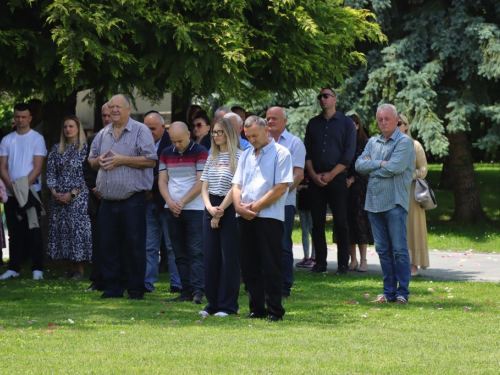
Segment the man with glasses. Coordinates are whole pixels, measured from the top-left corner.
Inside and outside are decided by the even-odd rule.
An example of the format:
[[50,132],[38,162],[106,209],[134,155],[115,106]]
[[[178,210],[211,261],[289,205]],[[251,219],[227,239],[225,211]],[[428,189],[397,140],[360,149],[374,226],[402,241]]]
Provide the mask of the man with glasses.
[[356,145],[356,129],[353,120],[336,110],[336,104],[337,98],[332,88],[323,88],[318,96],[319,102],[323,113],[311,119],[307,126],[305,138],[306,158],[305,166],[313,183],[309,185],[311,200],[311,211],[313,223],[312,238],[316,251],[316,265],[311,269],[311,273],[320,273],[327,272],[327,247],[325,234],[326,212],[328,204],[333,214],[334,228],[338,251],[337,255],[338,265],[337,274],[347,274],[349,258],[349,236],[346,211],[347,207],[347,198],[346,169],[354,157]]

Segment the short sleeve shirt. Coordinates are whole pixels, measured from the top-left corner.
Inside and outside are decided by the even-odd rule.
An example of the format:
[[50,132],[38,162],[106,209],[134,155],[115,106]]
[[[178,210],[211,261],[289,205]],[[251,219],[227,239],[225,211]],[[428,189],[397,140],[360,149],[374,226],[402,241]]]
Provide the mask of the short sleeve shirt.
[[[294,168],[298,167],[304,169],[306,152],[305,147],[301,140],[295,136],[290,133],[285,129],[283,133],[279,137],[277,143],[287,148],[291,154],[293,166]],[[289,193],[286,199],[285,205],[291,205],[295,206],[296,202],[296,196],[297,192],[295,188],[291,193]]]
[[[98,133],[92,143],[90,152],[89,159],[96,158],[109,151],[125,156],[143,156],[154,161],[158,159],[152,134],[147,126],[130,118],[126,126],[122,131],[118,139],[115,139],[113,124],[109,124]],[[105,200],[123,200],[128,198],[136,192],[151,190],[153,182],[153,168],[138,169],[127,166],[120,166],[108,171],[99,168],[96,183],[97,188]]]
[[[194,185],[198,180],[197,173],[203,171],[208,157],[208,152],[205,147],[198,144],[191,140],[189,145],[183,153],[179,152],[174,146],[170,146],[164,149],[160,157],[159,172],[168,171],[168,190],[172,200],[179,201]],[[183,210],[203,210],[205,207],[200,193],[197,197],[184,205]],[[164,207],[169,207],[166,203]]]
[[[241,203],[250,203],[259,200],[277,184],[281,183],[285,183],[289,186],[293,184],[293,167],[292,158],[289,151],[284,147],[276,143],[273,138],[270,143],[261,149],[257,158],[253,148],[247,149],[240,158],[236,172],[232,182],[242,186],[241,193]],[[277,219],[284,222],[284,209],[287,193],[285,193],[277,202],[259,212],[256,217]]]
[[[20,135],[16,132],[12,132],[3,138],[0,145],[0,156],[8,156],[8,171],[10,179],[12,182],[22,177],[28,176],[34,167],[33,156],[47,156],[47,151],[43,136],[31,129],[27,134]],[[41,178],[39,176],[33,185],[37,191],[41,191]],[[12,194],[7,188],[7,194],[12,197]]]
[[[213,154],[209,156],[202,175],[201,177],[201,181],[208,181],[209,185],[208,190],[210,194],[223,197],[227,195],[232,186],[232,180],[234,176],[234,172],[231,172],[230,167],[230,157],[229,152],[220,152],[217,158],[213,159]],[[242,153],[241,149],[236,151],[236,167]]]

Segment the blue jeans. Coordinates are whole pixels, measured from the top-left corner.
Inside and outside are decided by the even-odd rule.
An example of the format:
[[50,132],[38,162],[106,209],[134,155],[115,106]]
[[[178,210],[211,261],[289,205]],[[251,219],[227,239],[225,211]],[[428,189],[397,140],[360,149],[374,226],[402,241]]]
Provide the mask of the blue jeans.
[[293,283],[293,270],[294,266],[293,247],[292,234],[294,222],[295,214],[295,206],[291,205],[285,205],[284,235],[282,241],[282,257],[281,261],[284,281],[283,292],[285,294],[290,294]]
[[203,247],[203,210],[182,210],[180,217],[175,217],[169,209],[165,209],[166,214],[170,238],[175,256],[175,260],[181,281],[182,289],[182,293],[188,294],[204,293]]
[[[299,214],[302,236],[302,242],[304,254],[304,258],[310,258],[310,239],[309,239],[312,234],[312,226],[313,228],[311,210],[299,210]],[[311,257],[315,259],[315,251],[314,242],[312,245]]]
[[409,254],[407,246],[406,229],[407,211],[398,205],[393,209],[378,213],[368,212],[368,216],[371,223],[374,237],[376,250],[379,256],[380,261],[383,274],[383,293],[388,300],[394,300],[399,296],[408,299],[410,294],[409,287],[411,268]]
[[[99,219],[101,231],[102,271],[105,290],[107,294],[114,296],[122,296],[125,290],[128,289],[129,296],[141,296],[145,293],[144,283],[146,264],[146,222],[145,218],[146,196],[145,192],[139,192],[124,200],[116,201],[103,199],[99,213]],[[129,284],[125,285],[122,279],[123,274],[127,274],[131,277]]]
[[159,254],[162,236],[164,237],[169,263],[170,285],[176,287],[181,288],[181,282],[175,262],[175,257],[169,236],[165,208],[160,208],[153,202],[147,200],[146,207],[146,219],[147,227],[146,250],[146,265],[145,288],[151,291],[155,290],[154,283],[158,280]]

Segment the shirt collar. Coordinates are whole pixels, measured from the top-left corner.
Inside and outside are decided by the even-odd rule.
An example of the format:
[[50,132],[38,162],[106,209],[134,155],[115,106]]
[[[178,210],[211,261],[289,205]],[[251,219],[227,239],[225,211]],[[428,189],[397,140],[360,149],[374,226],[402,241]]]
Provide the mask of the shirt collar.
[[[265,153],[270,149],[273,147],[274,147],[275,141],[272,137],[271,140],[268,145],[267,145],[261,149],[260,148],[260,153],[266,154]],[[253,149],[252,153],[255,155],[255,149]]]
[[[129,119],[123,131],[126,130],[130,132],[131,130],[132,132],[132,119],[130,116]],[[109,133],[113,133],[114,127],[113,123],[109,124],[108,124],[105,129],[107,129],[106,131]]]
[[[400,132],[398,127],[391,135],[387,141],[386,141],[384,136],[385,135],[381,134],[378,136],[378,140],[382,142],[386,142],[389,141],[390,139],[395,141],[396,140],[403,134],[401,131]],[[399,133],[401,134],[398,134]]]

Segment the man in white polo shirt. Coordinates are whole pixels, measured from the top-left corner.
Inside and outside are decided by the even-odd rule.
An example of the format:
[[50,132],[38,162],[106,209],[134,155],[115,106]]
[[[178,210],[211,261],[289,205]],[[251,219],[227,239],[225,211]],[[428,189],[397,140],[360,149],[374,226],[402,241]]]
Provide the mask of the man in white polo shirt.
[[282,261],[282,265],[284,281],[282,297],[287,298],[290,296],[291,288],[293,284],[293,271],[294,265],[292,233],[295,219],[296,189],[297,185],[304,179],[304,169],[306,152],[305,147],[301,140],[287,131],[285,127],[287,122],[287,117],[284,108],[278,107],[270,107],[266,113],[267,125],[269,129],[269,135],[279,144],[287,148],[291,154],[293,165],[293,184],[289,187],[285,205],[284,235],[282,245],[283,250]]
[[281,304],[283,283],[283,274],[281,266],[282,250],[281,245],[284,233],[284,207],[289,186],[293,184],[293,166],[290,152],[284,147],[271,140],[267,136],[269,129],[265,120],[257,116],[250,116],[245,122],[245,135],[253,147],[246,150],[240,158],[236,172],[233,179],[233,203],[238,216],[241,256],[241,267],[244,281],[250,296],[250,313],[247,318],[268,318],[269,322],[281,321],[285,311]]
[[[25,179],[26,197],[31,197],[35,205],[40,194],[41,186],[40,175],[45,157],[47,152],[44,139],[41,135],[30,128],[31,115],[30,108],[27,104],[21,103],[14,106],[14,118],[16,130],[3,138],[0,147],[0,176],[6,187],[9,198],[5,205],[6,220],[9,233],[9,251],[10,257],[8,271],[1,275],[0,279],[18,277],[22,261],[22,255],[25,244],[29,242],[32,263],[33,279],[38,280],[43,279],[43,251],[42,234],[39,225],[34,226],[29,224],[27,212],[23,212],[19,221],[16,211],[20,209],[19,201],[25,200],[19,190],[13,186],[23,184]],[[40,210],[36,209],[38,220]],[[16,196],[15,190],[20,196]]]

